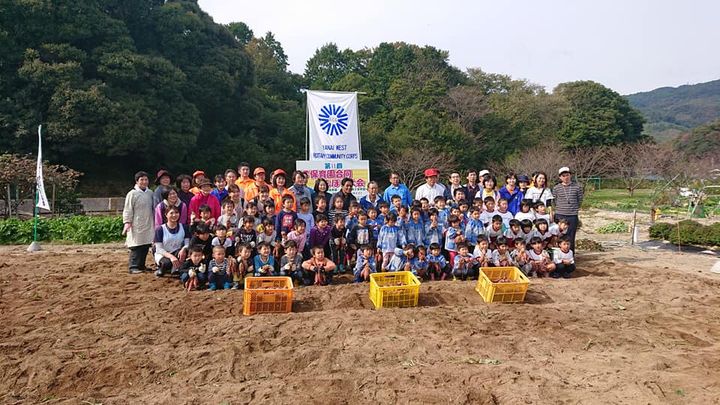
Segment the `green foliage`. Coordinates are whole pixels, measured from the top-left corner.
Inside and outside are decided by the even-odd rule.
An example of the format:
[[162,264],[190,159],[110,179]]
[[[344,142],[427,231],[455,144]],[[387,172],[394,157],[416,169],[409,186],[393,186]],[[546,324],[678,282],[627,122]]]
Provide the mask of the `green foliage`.
[[[36,138],[32,129],[39,123],[46,123],[45,154],[51,160],[63,159],[67,164],[99,177],[118,175],[118,168],[144,168],[149,171],[163,166],[174,171],[190,170],[200,166],[212,172],[218,172],[237,163],[230,152],[222,160],[205,151],[247,150],[242,159],[258,163],[269,151],[268,146],[289,141],[293,160],[302,152],[304,123],[299,88],[300,78],[286,71],[287,59],[280,43],[269,33],[262,38],[253,38],[252,30],[243,23],[217,24],[193,1],[108,0],[103,2],[6,2],[0,12],[0,47],[3,57],[0,82],[0,150],[25,153],[33,152]],[[101,158],[88,160],[88,153]]]
[[[7,220],[0,220],[0,244],[25,244],[30,243],[33,239],[33,222],[31,221],[15,219],[9,219]],[[44,223],[38,225],[38,238],[41,240],[47,240],[48,230],[46,224]]]
[[603,234],[620,233],[624,233],[628,232],[628,226],[623,220],[618,220],[603,226],[596,229],[596,232]]
[[656,239],[669,240],[671,232],[677,228],[674,225],[669,223],[654,223],[649,229],[649,234],[650,238]]
[[631,212],[636,209],[639,210],[649,211],[652,204],[651,198],[653,194],[653,189],[636,189],[633,196],[629,196],[626,190],[615,188],[604,188],[607,186],[613,186],[603,181],[603,189],[596,190],[591,193],[586,193],[583,201],[582,208],[594,208],[619,211],[627,212]]
[[720,119],[720,79],[710,82],[680,86],[676,88],[668,87],[659,88],[648,92],[638,93],[626,96],[632,106],[639,109],[650,125],[646,125],[645,132],[654,137],[661,136],[663,132],[673,128],[678,133],[687,132],[693,128],[710,122],[714,120]]
[[712,156],[716,156],[720,155],[720,118],[710,123],[693,129],[691,133],[682,135],[675,142],[675,148],[693,157]]
[[[39,219],[38,224],[38,240],[42,241],[63,242],[71,242],[85,244],[116,242],[125,239],[121,234],[123,226],[121,217],[72,216],[46,219]],[[33,240],[33,220],[8,219],[0,221],[0,244],[27,244]]]
[[691,220],[685,220],[675,224],[663,223],[657,223],[650,227],[650,237],[659,239],[668,240],[674,244],[696,245],[705,246],[720,246],[720,222],[707,226]]
[[637,141],[643,120],[618,94],[594,82],[562,83],[552,95],[536,84],[474,69],[463,72],[450,64],[448,52],[434,47],[395,42],[359,50],[339,49],[333,42],[320,47],[308,62],[303,76],[289,72],[286,52],[271,31],[257,37],[246,23],[216,24],[195,1],[107,0],[100,2],[68,2],[56,1],[12,1],[0,8],[0,52],[3,56],[0,72],[0,150],[16,153],[34,153],[35,140],[33,128],[39,123],[46,123],[45,157],[77,168],[105,187],[118,177],[128,178],[139,168],[152,172],[161,167],[176,173],[202,168],[212,176],[244,159],[252,164],[291,169],[292,162],[305,157],[305,113],[301,88],[365,92],[359,99],[363,155],[370,158],[373,172],[380,176],[377,160],[382,154],[402,155],[403,150],[425,144],[449,156],[462,167],[476,167],[492,161],[501,161],[521,145],[528,149],[559,138],[568,147]]
[[581,147],[603,145],[611,145],[626,142],[635,142],[643,139],[642,132],[644,120],[638,111],[631,107],[628,101],[616,92],[598,83],[590,81],[579,81],[559,84],[554,92],[567,101],[569,108],[562,120],[562,124],[559,132],[560,140],[568,147]]

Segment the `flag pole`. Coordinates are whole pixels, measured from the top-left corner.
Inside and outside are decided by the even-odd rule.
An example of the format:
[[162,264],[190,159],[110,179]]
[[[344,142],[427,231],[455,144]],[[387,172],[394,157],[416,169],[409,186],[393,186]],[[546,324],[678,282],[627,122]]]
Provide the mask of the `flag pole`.
[[[42,169],[41,134],[42,125],[38,125],[38,162],[36,168],[36,185],[34,195],[34,213],[33,236],[33,241],[27,249],[28,252],[36,252],[42,250],[37,238],[37,231],[39,211],[40,201],[40,188],[43,187],[42,193],[44,194],[44,186],[42,180]],[[47,208],[46,197],[44,197],[43,207]]]
[[305,156],[306,154],[305,160],[309,160],[309,126],[308,128],[309,115],[307,99],[307,90],[305,89],[301,89],[301,91],[305,96],[305,111],[306,109],[305,116]]
[[39,210],[38,206],[38,200],[37,183],[34,194],[34,213],[33,236],[33,241],[27,249],[28,252],[36,252],[42,250],[42,249],[37,239],[37,231]]

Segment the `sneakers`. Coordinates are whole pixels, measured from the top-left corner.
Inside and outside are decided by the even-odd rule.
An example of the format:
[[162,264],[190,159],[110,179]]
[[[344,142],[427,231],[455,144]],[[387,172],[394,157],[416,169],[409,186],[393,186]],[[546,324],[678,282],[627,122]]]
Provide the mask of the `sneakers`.
[[562,276],[565,276],[565,274],[562,274],[562,275],[558,272],[557,271],[553,271],[550,273],[550,277],[557,279],[561,277]]
[[137,268],[131,268],[128,270],[129,274],[142,274],[143,272],[143,271]]
[[217,287],[215,283],[210,283],[209,286],[208,290],[211,291],[213,291],[217,290]]
[[562,278],[568,279],[571,278],[571,272],[565,272],[562,274]]
[[154,273],[156,277],[163,277],[163,273],[162,270],[159,269]]
[[234,282],[232,288],[232,289],[236,290],[240,289],[240,284],[238,282]]

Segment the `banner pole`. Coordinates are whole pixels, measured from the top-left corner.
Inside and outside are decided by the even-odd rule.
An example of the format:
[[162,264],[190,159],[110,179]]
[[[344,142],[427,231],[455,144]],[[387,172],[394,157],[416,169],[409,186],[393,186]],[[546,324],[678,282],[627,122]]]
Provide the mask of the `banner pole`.
[[37,183],[36,184],[34,195],[34,212],[33,235],[33,241],[27,249],[28,252],[36,252],[41,250],[40,244],[37,239],[37,231],[39,210],[38,206],[38,197],[39,199]]
[[305,91],[305,107],[306,111],[305,118],[306,118],[305,123],[305,148],[306,156],[305,160],[309,160],[309,129],[308,125],[309,115],[308,104],[307,97],[308,99],[307,91]]
[[[36,178],[34,194],[33,237],[33,241],[27,249],[28,252],[36,252],[42,250],[38,241],[37,231],[39,212],[40,187],[42,183],[42,176],[41,171],[42,167],[41,150],[41,135],[42,125],[38,125],[38,162],[36,166]],[[44,207],[47,208],[45,202]],[[43,193],[44,195],[44,188]]]
[[[359,117],[360,113],[359,108],[358,94],[361,94],[361,93],[355,92],[356,97],[355,98],[357,116],[357,120],[358,142],[358,148],[359,160],[362,160],[362,145],[360,127],[360,121]],[[362,94],[366,94],[367,93],[363,93]]]
[[37,205],[38,201],[37,184],[36,185],[34,196],[34,206],[34,220],[33,241],[37,243],[37,234],[38,214],[38,209]]

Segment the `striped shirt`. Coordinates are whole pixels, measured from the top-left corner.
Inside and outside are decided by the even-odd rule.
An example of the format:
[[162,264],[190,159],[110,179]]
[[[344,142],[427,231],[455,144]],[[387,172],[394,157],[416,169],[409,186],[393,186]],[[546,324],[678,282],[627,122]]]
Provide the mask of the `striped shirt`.
[[562,215],[573,216],[578,215],[578,212],[583,199],[583,191],[580,185],[574,182],[568,185],[565,185],[561,183],[557,184],[553,189],[553,194],[555,197],[554,201],[556,213]]

